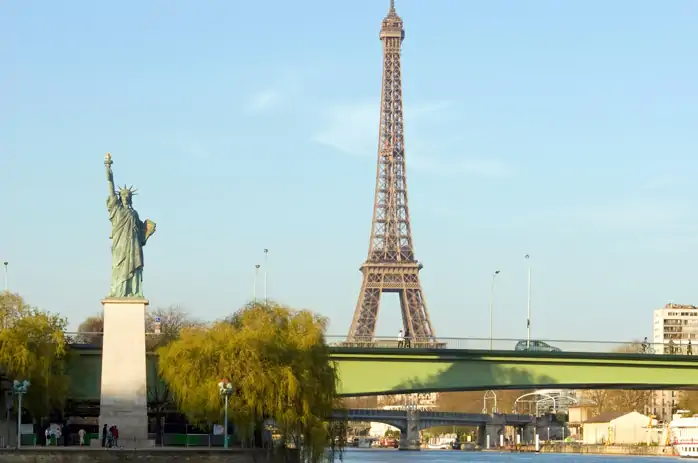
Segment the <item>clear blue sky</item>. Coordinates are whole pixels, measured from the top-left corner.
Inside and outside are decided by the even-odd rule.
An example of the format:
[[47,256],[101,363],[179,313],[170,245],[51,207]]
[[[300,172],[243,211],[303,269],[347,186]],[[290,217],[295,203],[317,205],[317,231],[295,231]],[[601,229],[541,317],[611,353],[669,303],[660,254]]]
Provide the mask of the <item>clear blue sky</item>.
[[[347,333],[360,286],[359,264],[366,258],[374,189],[381,60],[378,32],[389,0],[213,1],[26,1],[0,4],[0,258],[10,262],[10,287],[34,304],[66,314],[73,325],[102,308],[99,302],[109,288],[110,248],[103,155],[113,154],[115,180],[140,188],[134,204],[142,217],[156,220],[159,229],[146,248],[145,288],[153,306],[179,304],[205,320],[225,316],[252,297],[254,265],[263,261],[263,248],[269,248],[269,296],[293,306],[309,308],[330,317],[332,333]],[[496,307],[497,337],[525,337],[526,252],[533,256],[533,336],[544,339],[625,339],[650,335],[652,310],[670,301],[698,304],[698,210],[694,182],[698,169],[698,56],[697,1],[529,1],[397,0],[406,27],[403,66],[409,188],[417,257],[424,262],[423,285],[437,336],[487,336],[490,274],[500,268]],[[396,300],[389,297],[379,321],[379,334],[394,336],[399,324]]]

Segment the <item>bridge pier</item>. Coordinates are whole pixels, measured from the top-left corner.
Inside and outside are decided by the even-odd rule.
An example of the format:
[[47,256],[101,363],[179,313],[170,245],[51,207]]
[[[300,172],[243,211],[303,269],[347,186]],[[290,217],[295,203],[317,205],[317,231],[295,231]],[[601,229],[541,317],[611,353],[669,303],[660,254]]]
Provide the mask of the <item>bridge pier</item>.
[[407,410],[406,430],[403,436],[402,432],[400,438],[399,450],[404,450],[417,451],[421,450],[421,445],[419,433],[419,410]]
[[486,437],[484,436],[489,436],[490,448],[498,447],[500,444],[500,436],[504,434],[505,430],[505,419],[501,416],[495,415],[490,418],[487,424],[483,426],[484,430],[483,440],[484,440],[486,444]]

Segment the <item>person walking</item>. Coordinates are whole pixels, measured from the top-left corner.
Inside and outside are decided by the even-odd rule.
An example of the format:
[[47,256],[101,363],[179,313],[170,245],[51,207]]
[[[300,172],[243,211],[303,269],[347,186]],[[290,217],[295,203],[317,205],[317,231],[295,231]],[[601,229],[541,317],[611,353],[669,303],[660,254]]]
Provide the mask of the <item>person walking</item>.
[[107,436],[108,432],[107,424],[104,424],[102,431],[102,447],[106,447]]
[[118,447],[119,431],[117,426],[115,424],[112,429],[113,445],[114,447]]
[[84,446],[85,444],[85,438],[86,432],[82,427],[78,432],[79,440],[79,444],[80,446]]
[[400,348],[404,347],[404,334],[403,329],[400,329],[398,335],[398,348]]
[[687,347],[687,352],[686,350],[687,355],[692,355],[692,344],[690,340],[689,339]]

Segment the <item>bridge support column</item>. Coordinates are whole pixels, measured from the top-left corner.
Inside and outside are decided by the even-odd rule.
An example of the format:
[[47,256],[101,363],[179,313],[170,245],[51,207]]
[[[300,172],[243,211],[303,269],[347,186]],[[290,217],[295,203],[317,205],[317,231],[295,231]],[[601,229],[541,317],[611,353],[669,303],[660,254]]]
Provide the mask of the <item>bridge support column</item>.
[[487,439],[488,434],[486,425],[478,425],[477,440],[477,445],[482,448],[490,448],[496,446],[496,441],[490,435]]
[[400,441],[399,450],[406,450],[417,451],[421,450],[421,445],[419,433],[419,410],[407,410],[407,424],[405,433],[400,435]]
[[488,422],[484,427],[485,435],[489,436],[490,445],[493,447],[500,446],[501,441],[501,437],[505,431],[505,422],[504,418],[500,416],[495,415],[489,418]]
[[535,437],[537,433],[537,427],[535,422],[524,426],[522,430],[522,435],[523,435],[522,439],[526,444],[535,443]]

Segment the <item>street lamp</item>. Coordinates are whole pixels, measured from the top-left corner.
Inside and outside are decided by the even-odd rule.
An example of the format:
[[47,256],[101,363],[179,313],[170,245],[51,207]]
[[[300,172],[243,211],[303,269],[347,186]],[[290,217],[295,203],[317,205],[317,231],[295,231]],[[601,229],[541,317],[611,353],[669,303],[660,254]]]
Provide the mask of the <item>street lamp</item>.
[[222,379],[218,384],[219,391],[220,395],[224,397],[225,408],[224,415],[224,448],[228,448],[228,400],[233,391],[233,385],[226,379]]
[[255,306],[256,304],[257,286],[258,274],[260,266],[259,264],[256,264],[255,267],[254,281],[253,292],[253,299]]
[[525,258],[528,263],[528,290],[527,313],[527,349],[530,348],[531,334],[531,272],[530,255],[526,253]]
[[22,403],[22,396],[26,394],[31,383],[27,380],[21,381],[15,380],[13,383],[13,393],[18,396],[18,410],[17,414],[18,416],[17,420],[18,424],[17,433],[17,448],[21,448],[21,425]]
[[494,349],[493,348],[493,311],[494,303],[495,285],[495,281],[496,277],[500,272],[500,270],[496,270],[492,276],[491,290],[490,301],[490,308],[489,306],[490,312],[490,350]]
[[268,263],[268,249],[264,248],[264,268],[265,266],[264,273],[264,302],[265,306],[266,306],[268,302],[267,293],[267,285]]
[[9,289],[8,284],[8,267],[9,263],[8,261],[4,261],[4,291],[7,293]]

